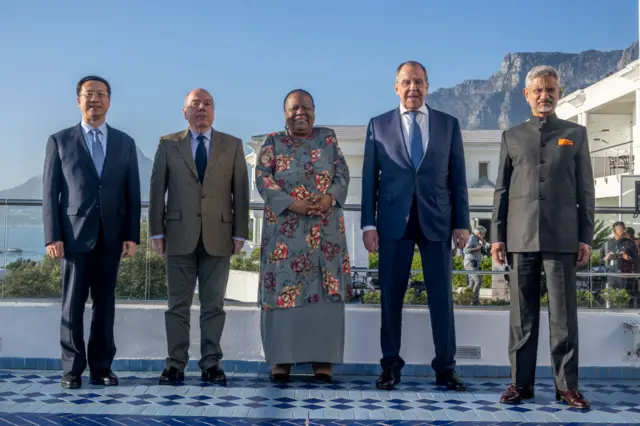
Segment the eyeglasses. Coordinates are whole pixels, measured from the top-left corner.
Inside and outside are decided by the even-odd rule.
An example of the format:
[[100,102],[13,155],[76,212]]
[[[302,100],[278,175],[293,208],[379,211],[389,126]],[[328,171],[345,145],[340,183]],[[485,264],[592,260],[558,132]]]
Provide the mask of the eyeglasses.
[[81,94],[82,97],[86,99],[91,99],[95,96],[97,96],[100,100],[109,96],[107,92],[97,92],[89,91]]

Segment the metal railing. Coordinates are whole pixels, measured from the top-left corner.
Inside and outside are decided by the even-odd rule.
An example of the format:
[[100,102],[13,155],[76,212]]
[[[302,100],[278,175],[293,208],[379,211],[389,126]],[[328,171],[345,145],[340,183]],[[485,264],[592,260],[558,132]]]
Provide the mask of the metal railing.
[[[589,292],[598,292],[609,287],[608,280],[612,278],[622,278],[628,281],[636,281],[640,284],[640,267],[635,271],[626,273],[614,272],[604,269],[596,270],[590,260],[586,269],[577,271],[577,278],[586,284],[582,286]],[[454,281],[459,287],[463,287],[469,276],[476,275],[482,276],[491,281],[491,290],[500,293],[502,297],[508,298],[508,283],[506,277],[508,273],[502,268],[492,264],[489,270],[466,270],[460,266],[462,261],[458,260],[458,267],[453,270]],[[3,252],[5,268],[8,264],[8,244],[11,227],[11,207],[26,208],[38,208],[42,206],[42,200],[26,199],[0,199],[0,217],[4,216],[1,223],[4,234],[0,248]],[[144,281],[143,298],[127,293],[124,298],[160,300],[163,286],[154,281],[153,275],[159,266],[151,261],[155,254],[147,244],[140,255],[145,256],[144,277],[140,276],[136,278]],[[614,215],[607,218],[608,223],[628,216],[638,216],[634,207],[620,207],[598,206],[596,210],[596,215]],[[356,276],[364,276],[366,290],[370,291],[378,288],[370,282],[376,282],[377,269],[371,267],[353,266],[352,273]],[[470,215],[480,214],[486,219],[492,211],[492,206],[470,206]],[[342,207],[345,212],[360,212],[360,204],[348,204]],[[411,271],[413,283],[420,282],[417,278],[424,274],[422,270],[417,269]],[[264,207],[264,203],[250,203],[250,210],[255,211],[261,211]],[[5,280],[0,276],[0,298],[5,298]],[[362,242],[353,238],[351,244],[362,245]],[[148,202],[142,202],[143,211],[148,208]],[[10,257],[19,258],[19,254],[12,253]],[[631,299],[637,299],[637,294],[632,294]],[[157,279],[165,279],[161,273]],[[38,226],[42,226],[38,217]],[[598,280],[607,282],[598,284]],[[594,290],[598,286],[603,288]],[[485,294],[489,290],[485,288]],[[364,246],[359,249],[364,250]]]

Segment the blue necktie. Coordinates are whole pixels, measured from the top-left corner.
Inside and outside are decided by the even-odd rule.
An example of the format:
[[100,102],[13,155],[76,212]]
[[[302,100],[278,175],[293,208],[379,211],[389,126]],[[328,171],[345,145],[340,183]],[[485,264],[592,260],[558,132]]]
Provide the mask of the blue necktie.
[[200,135],[196,138],[199,142],[196,151],[195,158],[195,162],[196,168],[198,172],[199,179],[202,184],[204,177],[207,164],[207,156],[205,142],[204,144],[205,139],[204,135]]
[[421,132],[419,125],[417,121],[417,113],[414,111],[409,112],[411,120],[410,127],[410,133],[409,137],[410,141],[410,154],[414,169],[417,169],[420,163],[424,153],[424,150]]
[[104,150],[102,143],[99,136],[103,133],[98,129],[93,129],[92,132],[93,136],[92,151],[92,158],[98,174],[98,176],[101,176],[105,157]]

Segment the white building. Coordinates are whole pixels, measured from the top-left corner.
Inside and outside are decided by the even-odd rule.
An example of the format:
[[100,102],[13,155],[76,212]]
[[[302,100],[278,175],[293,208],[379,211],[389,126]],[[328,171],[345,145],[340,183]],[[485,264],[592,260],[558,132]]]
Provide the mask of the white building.
[[[640,148],[640,108],[638,108],[640,97],[640,61],[634,61],[622,70],[612,74],[588,87],[569,94],[560,100],[556,110],[558,117],[578,123],[587,127],[589,138],[589,145],[594,175],[596,206],[622,206],[631,207],[635,206],[634,193],[634,182],[640,179],[640,162],[635,161],[635,154]],[[617,215],[606,218],[600,217],[608,222],[619,219]],[[620,218],[629,222],[631,218]]]
[[[493,201],[493,195],[494,183],[497,177],[500,143],[502,130],[463,130],[462,134],[465,150],[467,180],[471,205],[491,205]],[[332,128],[336,133],[339,145],[346,159],[350,172],[350,184],[347,200],[347,204],[359,205],[361,196],[361,177],[363,161],[366,126],[323,126]],[[353,265],[357,267],[368,267],[368,255],[362,243],[362,233],[360,229],[360,212],[346,211],[345,216],[348,244]],[[266,135],[253,136],[247,145],[254,151],[246,156],[251,176],[251,201],[258,203],[263,202],[256,188],[253,170],[262,143]],[[253,226],[253,244],[260,245],[262,212],[252,212]],[[472,224],[482,223],[489,230],[490,213],[472,214]]]

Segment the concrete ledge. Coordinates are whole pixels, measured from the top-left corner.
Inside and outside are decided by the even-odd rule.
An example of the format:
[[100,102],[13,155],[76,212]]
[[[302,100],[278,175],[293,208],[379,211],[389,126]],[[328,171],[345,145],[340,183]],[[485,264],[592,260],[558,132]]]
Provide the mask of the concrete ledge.
[[[0,368],[60,370],[60,303],[56,300],[2,300],[0,304]],[[640,360],[629,357],[628,352],[634,353],[634,333],[624,329],[624,324],[639,320],[638,311],[585,310],[579,310],[581,376],[588,378],[640,378]],[[507,348],[509,315],[507,306],[455,309],[458,372],[469,377],[508,377],[509,373]],[[164,322],[165,302],[144,302],[130,301],[117,304],[115,330],[117,353],[114,368],[121,371],[153,371],[162,369],[167,350]],[[260,312],[254,304],[232,304],[226,306],[226,323],[221,344],[224,352],[225,370],[242,372],[269,372],[264,362],[260,332]],[[344,364],[336,368],[336,374],[376,374],[381,353],[379,342],[380,312],[376,305],[347,305]],[[430,365],[434,355],[429,310],[425,307],[406,307],[403,318],[402,356],[408,364],[404,373],[424,377],[433,374]],[[540,377],[551,377],[549,350],[548,315],[544,309],[541,316],[538,361]],[[200,356],[199,306],[194,305],[192,310],[190,338],[191,371],[197,371],[196,359]],[[85,337],[89,335],[91,310],[88,305],[85,315]]]

